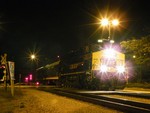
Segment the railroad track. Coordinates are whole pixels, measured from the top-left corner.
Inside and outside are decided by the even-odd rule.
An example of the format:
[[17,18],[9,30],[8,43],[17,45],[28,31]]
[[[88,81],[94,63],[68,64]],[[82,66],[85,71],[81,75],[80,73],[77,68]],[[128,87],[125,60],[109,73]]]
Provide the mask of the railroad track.
[[127,96],[141,98],[150,99],[150,94],[146,94],[146,93],[143,95],[138,94],[140,93],[133,93],[119,92],[113,92],[111,93],[99,93],[102,95],[118,95]]
[[72,91],[67,90],[55,89],[55,88],[51,90],[46,90],[49,92],[59,95],[68,97],[84,101],[99,105],[100,105],[110,108],[125,112],[126,113],[150,113],[150,104],[143,103],[132,101],[127,100],[123,99],[118,99],[110,97],[107,97],[99,95],[91,94],[83,93],[79,93]]

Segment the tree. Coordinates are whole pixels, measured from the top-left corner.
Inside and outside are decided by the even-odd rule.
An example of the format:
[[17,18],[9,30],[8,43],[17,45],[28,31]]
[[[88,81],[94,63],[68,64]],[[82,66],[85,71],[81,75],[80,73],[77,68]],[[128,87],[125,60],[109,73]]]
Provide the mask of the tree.
[[[137,68],[136,69],[140,72],[139,75],[142,75],[142,70],[147,69],[147,70],[144,71],[144,73],[147,73],[148,70],[149,68],[150,70],[150,56],[149,58],[150,54],[150,34],[149,36],[143,37],[140,39],[134,39],[126,41],[123,41],[120,43],[122,48],[125,50],[126,56],[127,59],[133,61]],[[133,58],[134,55],[134,60]]]

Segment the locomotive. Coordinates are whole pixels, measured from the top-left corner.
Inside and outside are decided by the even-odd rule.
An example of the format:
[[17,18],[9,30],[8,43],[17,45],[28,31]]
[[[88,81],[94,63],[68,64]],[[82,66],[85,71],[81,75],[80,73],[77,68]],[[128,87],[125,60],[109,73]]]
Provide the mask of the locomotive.
[[91,89],[98,90],[96,89],[109,90],[113,90],[117,88],[118,87],[123,88],[124,85],[127,79],[126,75],[125,62],[125,56],[123,53],[116,51],[111,45],[107,48],[101,49],[99,51],[99,45],[90,45],[92,46],[87,46],[78,50],[74,51],[72,51],[66,55],[62,56],[60,60],[53,63],[45,66],[49,72],[49,77],[46,77],[43,79],[51,81],[53,80],[49,78],[54,78],[54,76],[58,78],[55,80],[57,85],[63,87],[69,87],[83,89]]

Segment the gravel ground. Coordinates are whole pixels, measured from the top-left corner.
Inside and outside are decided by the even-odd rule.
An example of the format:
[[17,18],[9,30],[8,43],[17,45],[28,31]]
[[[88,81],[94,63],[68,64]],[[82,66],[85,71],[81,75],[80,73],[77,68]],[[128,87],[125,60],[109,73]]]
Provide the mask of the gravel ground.
[[[23,96],[16,98],[12,99],[11,101],[7,101],[2,99],[0,99],[0,113],[121,113],[121,112],[104,107],[96,105],[89,103],[76,100],[65,97],[60,96],[46,92],[41,91],[33,89],[21,89],[22,93],[23,91]],[[3,100],[3,103],[1,103],[2,101]],[[9,109],[8,107],[9,105]],[[5,109],[6,108],[8,109]]]

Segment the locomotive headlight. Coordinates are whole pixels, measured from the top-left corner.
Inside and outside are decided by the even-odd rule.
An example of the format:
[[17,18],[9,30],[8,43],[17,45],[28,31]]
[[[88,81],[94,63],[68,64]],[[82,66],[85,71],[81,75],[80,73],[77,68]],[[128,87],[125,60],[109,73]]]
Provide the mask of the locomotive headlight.
[[117,72],[120,73],[126,72],[125,71],[125,67],[123,66],[117,66],[116,69],[117,67]]
[[101,65],[100,70],[102,72],[107,72],[107,66],[105,65]]

